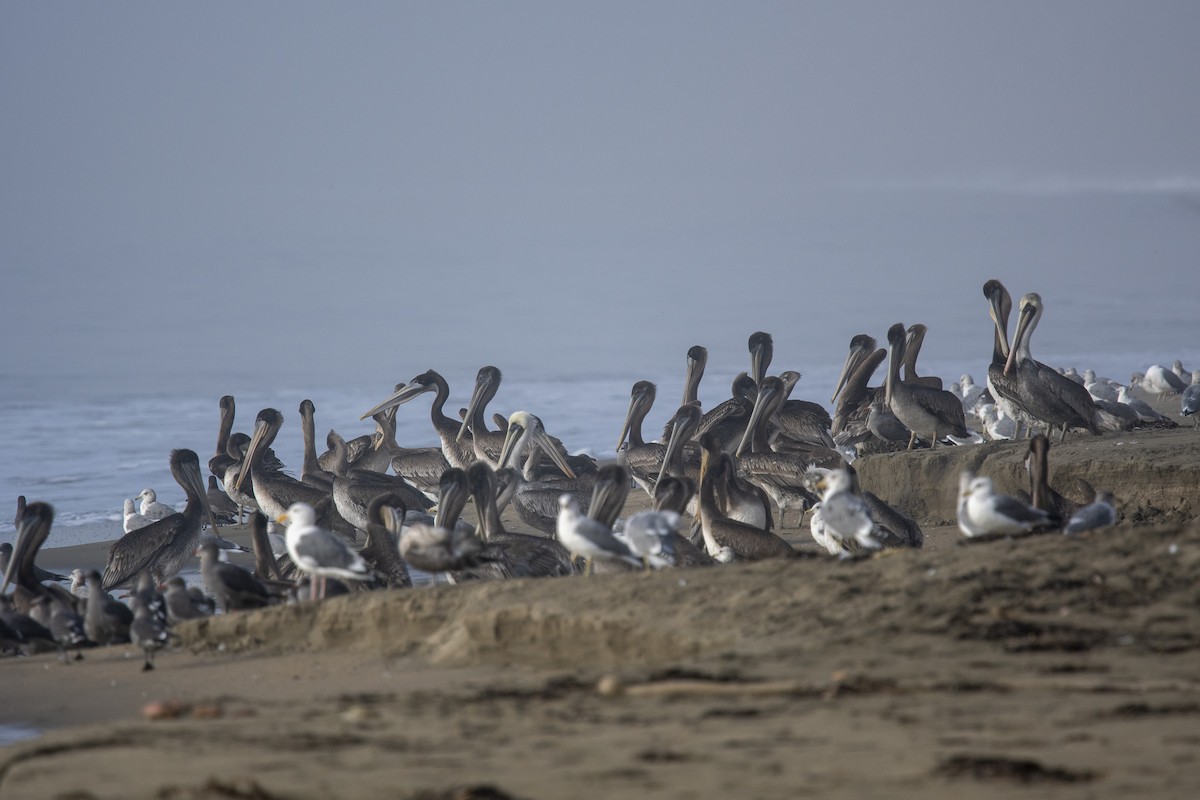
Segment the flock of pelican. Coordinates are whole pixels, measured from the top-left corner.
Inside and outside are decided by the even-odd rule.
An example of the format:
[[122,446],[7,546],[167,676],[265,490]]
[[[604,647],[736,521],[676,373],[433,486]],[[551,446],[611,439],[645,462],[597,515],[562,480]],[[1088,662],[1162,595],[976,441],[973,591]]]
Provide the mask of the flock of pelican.
[[[284,425],[283,413],[268,407],[257,414],[251,434],[234,433],[235,399],[221,397],[217,441],[206,489],[197,453],[183,448],[170,453],[170,471],[187,496],[181,512],[159,503],[150,488],[125,503],[125,535],[111,546],[103,573],[75,571],[70,591],[33,562],[52,525],[53,510],[47,503],[18,503],[16,547],[7,552],[0,598],[0,651],[75,650],[89,644],[129,641],[143,649],[150,670],[154,652],[170,643],[170,624],[211,613],[215,602],[226,613],[365,588],[411,587],[420,584],[695,566],[787,556],[794,547],[776,532],[790,512],[798,523],[808,511],[813,541],[843,559],[886,548],[923,546],[924,532],[902,512],[860,486],[852,461],[864,452],[979,441],[967,424],[968,412],[997,437],[1030,434],[1030,498],[997,495],[988,476],[961,475],[958,522],[966,537],[1009,535],[1049,528],[1073,533],[1115,523],[1113,495],[1099,491],[1087,505],[1072,504],[1046,482],[1050,435],[1125,428],[1155,412],[1134,409],[1126,386],[1058,371],[1034,359],[1030,341],[1045,309],[1037,293],[1021,297],[1014,337],[1007,336],[1012,299],[1000,281],[990,280],[983,287],[995,338],[985,389],[966,375],[948,391],[938,377],[918,375],[916,362],[927,328],[896,323],[888,329],[886,350],[864,333],[853,338],[833,398],[835,412],[791,396],[801,377],[793,370],[771,376],[772,336],[758,331],[749,338],[750,369],[734,378],[730,398],[705,411],[697,397],[708,355],[700,345],[687,351],[683,398],[655,442],[642,429],[657,396],[655,383],[635,382],[617,442],[617,463],[601,465],[588,456],[573,455],[527,410],[488,418],[487,407],[501,386],[500,369],[480,368],[469,403],[457,416],[446,415],[450,390],[443,376],[431,369],[400,385],[361,416],[375,421],[374,434],[347,441],[331,430],[323,453],[316,452],[314,405],[307,399],[298,407],[305,453],[298,478],[288,473],[270,448]],[[398,409],[426,394],[433,394],[429,414],[441,446],[409,449],[395,441]],[[1187,386],[1176,370],[1154,367],[1130,381],[1155,394],[1180,393],[1185,416],[1200,404],[1200,371]],[[255,566],[251,571],[222,559],[219,519],[240,521],[249,511]],[[653,508],[621,518],[632,485],[647,493]],[[198,555],[206,593],[185,584],[178,574]],[[501,513],[508,507],[537,534],[506,530]],[[885,358],[888,362],[882,385],[869,385]],[[109,593],[130,586],[129,607]],[[476,525],[461,518],[468,502],[474,502]],[[287,526],[284,538],[272,533],[274,523]]]

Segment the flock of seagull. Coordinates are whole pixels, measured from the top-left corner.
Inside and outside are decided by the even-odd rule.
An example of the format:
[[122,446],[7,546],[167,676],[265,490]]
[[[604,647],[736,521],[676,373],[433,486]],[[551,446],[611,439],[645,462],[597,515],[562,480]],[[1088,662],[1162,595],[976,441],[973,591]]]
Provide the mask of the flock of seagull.
[[[16,547],[0,547],[4,579],[0,594],[0,652],[75,651],[92,644],[131,642],[145,652],[144,670],[153,668],[153,654],[171,642],[171,624],[221,611],[226,613],[367,588],[692,566],[787,556],[794,547],[777,533],[789,512],[808,513],[812,538],[832,555],[848,559],[885,548],[922,546],[924,535],[915,522],[860,485],[852,462],[863,453],[983,440],[966,426],[968,414],[978,419],[991,439],[1030,435],[1030,497],[997,495],[990,477],[962,474],[957,521],[966,537],[1004,536],[1050,529],[1073,533],[1116,523],[1113,495],[1085,488],[1093,500],[1078,505],[1054,491],[1047,482],[1050,436],[1078,430],[1093,434],[1145,424],[1174,424],[1128,393],[1131,385],[1161,395],[1180,394],[1185,417],[1200,410],[1200,370],[1185,384],[1182,366],[1150,368],[1123,387],[1093,374],[1058,371],[1034,359],[1029,344],[1045,308],[1037,293],[1022,296],[1014,338],[1007,338],[1012,299],[999,280],[983,285],[995,337],[985,387],[965,375],[948,391],[938,377],[918,375],[916,361],[927,329],[895,323],[887,332],[887,350],[866,334],[855,336],[834,392],[834,415],[818,404],[790,397],[800,373],[769,374],[774,341],[763,331],[749,337],[750,370],[735,377],[730,398],[705,412],[697,397],[708,354],[699,345],[688,350],[683,398],[656,441],[648,441],[642,427],[657,395],[649,380],[635,383],[612,465],[571,453],[530,412],[486,416],[502,376],[492,365],[480,369],[469,404],[455,418],[446,414],[449,386],[433,369],[401,384],[361,417],[375,420],[375,434],[347,441],[331,430],[323,454],[316,453],[314,404],[305,399],[299,409],[305,451],[299,479],[289,474],[270,448],[284,423],[279,410],[262,409],[250,435],[233,432],[235,402],[225,395],[206,489],[195,451],[173,450],[169,469],[187,496],[182,511],[160,503],[150,488],[125,503],[125,535],[111,546],[104,572],[75,570],[70,578],[43,571],[33,562],[54,521],[49,504],[18,502]],[[395,441],[398,408],[427,393],[439,447],[405,448]],[[251,571],[223,559],[222,549],[243,549],[219,536],[221,522],[240,522],[249,511],[255,567]],[[635,485],[650,496],[653,508],[622,518],[628,494]],[[206,592],[186,585],[179,574],[197,555]],[[506,530],[500,513],[510,505],[523,522],[543,535]],[[885,358],[888,363],[882,386],[868,385]],[[468,502],[474,502],[477,526],[461,519]],[[130,586],[128,606],[110,593]]]

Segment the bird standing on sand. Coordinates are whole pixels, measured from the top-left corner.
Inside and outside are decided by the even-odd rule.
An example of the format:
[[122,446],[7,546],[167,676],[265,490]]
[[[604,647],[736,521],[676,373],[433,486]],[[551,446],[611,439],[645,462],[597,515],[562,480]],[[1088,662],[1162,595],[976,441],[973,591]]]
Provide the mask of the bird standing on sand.
[[145,659],[142,671],[149,671],[154,669],[153,661],[155,653],[169,644],[171,635],[166,623],[150,608],[142,600],[141,596],[135,593],[132,597],[133,617],[129,632],[131,642],[142,649]]
[[817,487],[822,491],[821,512],[825,537],[839,544],[843,555],[860,550],[879,550],[883,546],[875,536],[875,524],[866,500],[854,491],[854,482],[850,473],[844,469],[829,470],[818,482]]
[[[1200,413],[1200,370],[1193,370],[1192,375],[1192,382],[1183,392],[1181,398],[1181,412],[1183,416],[1191,416]],[[1194,421],[1194,426],[1200,426],[1200,416],[1197,416]]]
[[960,513],[960,528],[966,536],[1003,535],[1025,533],[1048,524],[1050,520],[1046,512],[1028,505],[1011,496],[996,494],[992,478],[980,476],[971,479],[963,496],[966,500],[965,509],[967,520],[965,525]]
[[1090,504],[1079,508],[1072,516],[1063,530],[1063,534],[1072,534],[1085,531],[1109,527],[1116,523],[1116,514],[1113,495],[1107,491],[1098,493],[1095,500]]
[[341,539],[330,532],[316,525],[316,514],[312,507],[304,503],[294,503],[278,518],[279,522],[287,524],[286,542],[290,557],[299,569],[312,575],[317,589],[314,596],[319,599],[325,596],[327,578],[331,576],[345,580],[358,581],[370,580],[371,574],[364,560]]
[[591,573],[595,559],[621,561],[636,566],[642,566],[642,561],[603,524],[583,515],[574,496],[563,492],[559,499],[559,512],[557,518],[557,536],[560,543],[574,556],[585,558],[585,573]]
[[198,549],[201,565],[201,572],[206,588],[219,602],[222,612],[227,613],[237,610],[245,610],[263,607],[269,604],[270,596],[265,587],[246,570],[234,564],[219,561],[217,545],[213,542],[205,542]]
[[163,503],[157,501],[155,491],[150,488],[146,488],[134,498],[140,501],[139,513],[153,522],[177,513],[175,509]]

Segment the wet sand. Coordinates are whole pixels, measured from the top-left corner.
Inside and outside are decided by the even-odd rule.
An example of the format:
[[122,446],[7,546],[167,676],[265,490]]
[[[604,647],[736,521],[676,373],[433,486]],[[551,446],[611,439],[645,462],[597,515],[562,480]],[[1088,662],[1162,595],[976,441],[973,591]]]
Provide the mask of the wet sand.
[[[1118,528],[1071,537],[1056,534],[968,543],[948,523],[958,469],[969,463],[1010,492],[1022,482],[1023,443],[874,456],[856,462],[864,486],[910,510],[926,528],[926,548],[840,562],[818,553],[805,529],[787,532],[800,551],[795,558],[727,567],[371,593],[212,619],[180,627],[181,649],[159,655],[157,671],[144,674],[131,648],[103,648],[68,666],[49,656],[2,660],[4,720],[46,730],[42,737],[0,749],[0,797],[196,798],[419,797],[864,797],[1186,797],[1200,784],[1200,546],[1200,432],[1187,428],[1073,439],[1051,450],[1052,485],[1071,497],[1076,476],[1117,493],[1122,520]],[[103,562],[104,546],[46,551],[45,567]],[[142,710],[151,701],[176,701],[178,718],[148,721]]]

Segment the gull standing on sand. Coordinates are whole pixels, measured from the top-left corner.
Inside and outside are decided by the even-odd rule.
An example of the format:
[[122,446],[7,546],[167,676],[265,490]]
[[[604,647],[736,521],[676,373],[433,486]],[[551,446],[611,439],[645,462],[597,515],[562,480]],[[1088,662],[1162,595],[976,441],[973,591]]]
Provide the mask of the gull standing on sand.
[[966,536],[1025,533],[1049,523],[1049,516],[1046,512],[1028,505],[1011,496],[996,494],[992,478],[980,476],[970,480],[960,500],[965,497],[966,524],[962,516],[963,509],[960,504],[960,528]]
[[140,504],[139,513],[152,521],[157,521],[173,514],[177,513],[175,509],[168,505],[158,502],[156,498],[156,492],[150,488],[145,488],[137,495],[136,499],[141,500]]
[[1160,400],[1171,394],[1176,394],[1185,390],[1187,386],[1183,380],[1171,370],[1159,365],[1151,365],[1144,373],[1133,373],[1131,377],[1130,386],[1140,385],[1148,393],[1158,395]]
[[[1191,416],[1200,412],[1200,370],[1193,370],[1191,385],[1186,388],[1183,393],[1181,399],[1181,412],[1183,416]],[[1194,421],[1194,426],[1200,426],[1200,415]]]
[[854,491],[854,481],[850,473],[844,469],[828,470],[816,485],[822,491],[821,512],[824,537],[840,545],[841,556],[861,549],[872,550],[880,549],[882,545],[875,536],[875,524],[866,500]]
[[1063,530],[1063,534],[1072,534],[1084,531],[1110,527],[1116,523],[1116,514],[1113,495],[1108,491],[1098,493],[1095,500],[1090,504],[1082,507],[1073,514]]
[[216,542],[204,542],[198,549],[201,566],[201,573],[207,590],[218,600],[222,612],[227,614],[232,611],[264,607],[270,603],[270,596],[265,587],[248,571],[234,564],[220,561]]
[[299,569],[313,576],[317,590],[315,595],[318,599],[325,597],[326,581],[329,576],[354,581],[363,581],[372,578],[365,561],[341,539],[330,532],[316,525],[316,514],[312,507],[304,503],[294,503],[277,521],[287,524],[286,541],[289,555]]
[[643,562],[603,524],[583,515],[574,496],[563,492],[559,499],[559,512],[557,518],[557,539],[573,556],[585,558],[585,573],[593,572],[593,563],[596,559],[623,561],[635,566],[642,566]]

